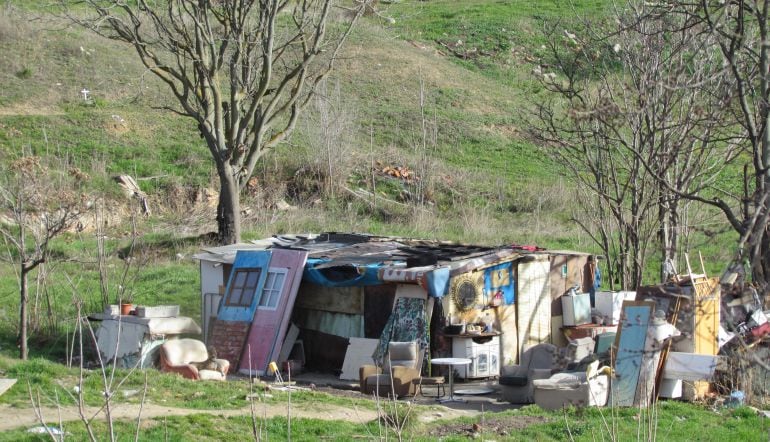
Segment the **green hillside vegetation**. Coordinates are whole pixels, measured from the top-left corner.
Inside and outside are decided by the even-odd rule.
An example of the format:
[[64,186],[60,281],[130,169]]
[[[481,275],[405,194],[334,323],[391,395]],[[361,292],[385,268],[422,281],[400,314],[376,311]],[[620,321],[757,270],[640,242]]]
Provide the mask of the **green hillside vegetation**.
[[[542,27],[575,14],[598,14],[608,2],[507,2],[442,0],[381,5],[378,15],[368,16],[356,29],[327,87],[329,105],[339,120],[345,120],[344,137],[332,147],[335,167],[333,179],[340,187],[332,194],[322,190],[327,167],[317,126],[323,112],[311,108],[292,139],[264,159],[255,174],[255,186],[247,191],[246,239],[288,232],[337,230],[454,240],[469,243],[534,243],[551,248],[598,251],[570,219],[576,209],[572,187],[564,172],[526,137],[521,116],[542,91],[530,73],[542,41]],[[161,278],[147,278],[147,286],[137,286],[138,300],[150,302],[140,294],[174,291],[190,306],[197,306],[194,264],[188,258],[169,266],[168,257],[188,256],[201,245],[192,238],[214,229],[212,200],[217,183],[207,149],[190,121],[161,108],[175,104],[168,91],[141,66],[130,48],[99,38],[47,13],[44,3],[11,1],[0,7],[0,82],[0,161],[7,162],[22,152],[51,157],[89,174],[88,192],[124,209],[113,210],[109,222],[115,249],[125,246],[129,203],[110,177],[120,174],[133,175],[150,198],[153,217],[139,222],[140,244],[163,251],[150,253],[146,264],[159,272],[181,265],[191,279],[171,288],[160,286]],[[706,226],[691,236],[690,248],[703,251],[710,272],[718,272],[729,257],[731,236],[715,241],[726,229],[720,219],[704,212],[695,223]],[[68,245],[74,243],[93,244],[93,233],[84,232],[56,246],[64,258],[78,261],[86,250]],[[73,291],[52,272],[50,286],[54,304],[68,305]],[[2,295],[7,317],[13,317],[15,301],[13,272],[6,268]],[[384,167],[407,167],[418,178],[406,181],[381,173]],[[93,298],[92,275],[80,274],[86,299]],[[447,44],[463,41],[455,50],[476,54],[464,59],[448,51]],[[277,210],[277,203],[286,200],[295,210]],[[649,278],[654,281],[657,266],[650,262]],[[375,196],[351,195],[360,188]],[[88,100],[82,99],[82,89],[90,90]],[[423,198],[424,206],[415,203],[417,196]]]
[[[377,14],[366,16],[354,32],[325,89],[328,99],[310,107],[292,138],[263,159],[243,200],[245,240],[289,232],[351,231],[486,244],[518,243],[594,252],[599,250],[571,219],[578,208],[574,186],[543,148],[527,138],[523,115],[544,92],[531,73],[545,40],[542,31],[550,26],[566,26],[575,14],[598,16],[612,3],[608,0],[538,1],[455,0],[405,1],[379,4]],[[5,0],[0,9],[0,168],[22,154],[40,155],[65,168],[78,168],[90,177],[82,192],[107,207],[104,219],[107,257],[105,267],[112,303],[121,284],[135,304],[180,304],[183,315],[199,318],[200,298],[197,263],[190,256],[212,240],[208,233],[214,230],[216,178],[208,151],[192,122],[162,108],[176,103],[164,86],[142,67],[131,48],[94,36],[50,14],[48,1]],[[42,389],[47,402],[56,396],[71,401],[66,392],[79,373],[52,361],[65,362],[75,327],[77,302],[88,312],[102,310],[96,232],[91,228],[63,235],[53,243],[52,257],[32,296],[32,361],[17,362],[18,286],[16,269],[0,261],[0,374],[20,378],[20,382],[0,399],[0,406],[29,407],[27,382]],[[741,435],[751,439],[767,433],[767,423],[743,408],[720,415],[684,404],[669,404],[659,409],[667,440],[688,440],[697,428],[708,428],[711,441]],[[167,405],[198,409],[245,407],[246,381],[204,390],[174,376],[151,373],[149,400]],[[592,412],[544,413],[533,407],[499,418],[542,417],[544,422],[505,437],[495,434],[485,438],[499,440],[593,440],[603,432],[602,416]],[[692,211],[687,249],[702,252],[708,273],[718,274],[733,255],[734,236],[720,216],[704,208]],[[197,415],[152,421],[147,431],[148,439],[218,439],[220,427],[249,434],[251,423],[247,417]],[[355,439],[378,430],[371,425],[297,419],[295,438],[304,430],[311,438]],[[152,215],[144,218],[111,178],[116,175],[133,175],[149,198]],[[294,398],[299,403],[340,403],[341,399],[311,392]],[[340,135],[327,144],[321,123],[330,112]],[[444,423],[439,422],[409,434],[416,440],[430,440]],[[630,409],[619,431],[632,437],[639,427]],[[270,434],[284,439],[285,418],[270,419]],[[87,381],[92,390],[87,403],[99,403],[98,380],[93,371]],[[0,440],[38,440],[20,431],[0,433]],[[729,170],[723,179],[725,188],[740,182],[740,171]],[[648,262],[647,281],[657,281],[656,255]],[[141,389],[144,381],[137,372],[129,376],[127,388]],[[384,171],[400,167],[412,174],[402,179]],[[365,408],[372,405],[350,400],[342,405]],[[138,236],[131,251],[133,219]],[[132,430],[123,422],[118,427],[124,435]],[[72,430],[76,439],[87,438],[81,430]],[[287,398],[278,393],[272,403],[280,403]],[[564,419],[575,423],[567,434]],[[2,258],[13,256],[2,247]],[[334,167],[330,177],[328,154]],[[333,192],[323,185],[333,181]]]

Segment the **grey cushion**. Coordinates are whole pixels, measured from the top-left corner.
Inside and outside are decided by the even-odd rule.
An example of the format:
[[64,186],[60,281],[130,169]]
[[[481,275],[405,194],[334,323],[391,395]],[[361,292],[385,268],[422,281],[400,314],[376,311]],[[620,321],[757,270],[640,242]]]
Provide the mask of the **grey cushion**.
[[499,377],[499,385],[518,386],[526,386],[528,383],[528,376],[524,375],[518,376],[520,375],[507,375]]
[[418,359],[418,346],[417,342],[395,342],[393,341],[389,343],[389,352],[384,365],[385,371],[389,371],[391,366],[402,366],[417,369]]

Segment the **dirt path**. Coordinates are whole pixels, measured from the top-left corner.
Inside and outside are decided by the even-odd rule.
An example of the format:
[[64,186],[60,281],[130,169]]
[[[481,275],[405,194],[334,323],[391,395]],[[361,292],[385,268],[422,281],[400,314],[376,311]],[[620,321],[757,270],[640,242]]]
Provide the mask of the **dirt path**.
[[[311,418],[329,420],[341,420],[358,423],[364,423],[377,418],[376,412],[371,410],[355,409],[328,404],[324,404],[322,409],[312,409],[303,405],[292,406],[292,416],[300,418]],[[170,407],[153,404],[145,404],[142,413],[142,420],[163,416],[176,416],[192,414],[209,414],[226,417],[251,414],[250,408],[233,409],[229,410],[211,409],[189,409]],[[15,408],[5,405],[0,405],[0,432],[18,428],[32,427],[41,425],[32,408]],[[59,409],[48,407],[42,409],[42,416],[48,425],[57,425],[60,420],[64,422],[81,420],[77,408],[70,406]],[[134,419],[138,416],[139,404],[119,404],[113,408],[112,414],[115,420]],[[262,417],[286,416],[286,404],[265,405],[260,404],[257,408],[257,414]],[[88,417],[92,416],[98,411],[98,407],[88,407]],[[98,418],[105,418],[102,412]]]

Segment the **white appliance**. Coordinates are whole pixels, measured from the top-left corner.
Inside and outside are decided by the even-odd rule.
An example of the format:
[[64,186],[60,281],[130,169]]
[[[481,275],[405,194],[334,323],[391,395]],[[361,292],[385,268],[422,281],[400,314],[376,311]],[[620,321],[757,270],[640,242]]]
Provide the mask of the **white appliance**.
[[563,315],[563,326],[574,326],[591,323],[591,316],[590,295],[587,293],[579,293],[571,294],[572,293],[561,296]]
[[499,364],[500,353],[499,336],[494,336],[490,337],[452,337],[452,356],[454,357],[471,359],[472,363],[467,366],[456,366],[458,377],[466,379],[471,378],[476,378],[495,377],[500,375],[500,362]]
[[636,298],[636,291],[619,291],[617,292],[597,292],[595,296],[596,308],[603,317],[611,319],[610,325],[618,324],[619,322],[623,301],[627,300],[632,301]]

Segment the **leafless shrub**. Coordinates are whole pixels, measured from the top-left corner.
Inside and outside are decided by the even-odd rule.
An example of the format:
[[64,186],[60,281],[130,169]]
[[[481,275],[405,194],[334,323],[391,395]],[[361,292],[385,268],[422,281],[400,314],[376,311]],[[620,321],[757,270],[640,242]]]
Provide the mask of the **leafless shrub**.
[[[355,112],[350,103],[344,99],[338,82],[330,86],[327,79],[319,85],[305,124],[305,133],[309,147],[306,156],[305,164],[295,176],[295,180],[307,180],[311,178],[315,179],[319,184],[318,188],[314,189],[319,195],[334,198],[347,181],[353,162],[355,123]],[[297,187],[312,192],[312,183],[306,182],[304,186],[298,181]]]
[[[20,306],[19,325],[20,359],[26,359],[28,352],[30,284],[29,279],[40,266],[52,260],[51,241],[71,228],[76,226],[80,214],[88,209],[87,197],[78,190],[77,178],[70,175],[57,168],[50,167],[37,156],[23,155],[11,161],[9,167],[0,180],[0,213],[9,217],[7,223],[0,224],[0,231],[7,253],[8,260],[14,264],[19,282]],[[45,282],[45,272],[43,274],[38,282]]]

